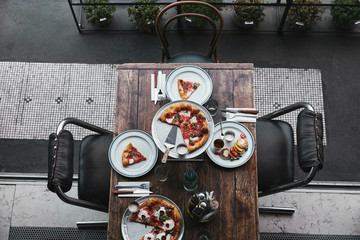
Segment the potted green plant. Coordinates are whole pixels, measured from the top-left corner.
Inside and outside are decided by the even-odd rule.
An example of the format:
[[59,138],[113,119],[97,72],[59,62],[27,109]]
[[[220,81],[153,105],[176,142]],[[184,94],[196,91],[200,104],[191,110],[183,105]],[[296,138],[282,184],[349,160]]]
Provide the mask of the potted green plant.
[[[258,27],[259,23],[264,20],[264,6],[262,6],[256,5],[258,6],[250,5],[235,5],[234,8],[234,13],[233,22],[237,27],[242,28],[251,28]],[[244,3],[263,3],[263,0],[236,0],[233,2],[239,4]]]
[[[182,12],[187,13],[197,13],[205,15],[212,19],[212,20],[216,21],[220,18],[218,16],[213,10],[201,5],[183,5],[182,8]],[[189,17],[185,19],[188,25],[192,27],[199,28],[203,28],[207,25],[207,20],[197,17]],[[222,4],[224,0],[199,0],[199,1],[208,3],[212,4],[213,3],[217,3]],[[213,5],[220,11],[221,11],[224,5],[220,5],[216,4],[217,5]]]
[[[116,10],[115,6],[111,5],[83,5],[84,13],[86,18],[88,22],[99,25],[104,25],[109,24],[113,17],[113,14]],[[108,3],[108,0],[85,0],[84,3]]]
[[[131,20],[137,28],[141,31],[149,32],[153,32],[155,28],[155,20],[161,8],[157,5],[134,5],[129,8],[128,9],[128,14]],[[157,0],[136,0],[133,2],[138,3],[157,3]]]
[[294,30],[302,31],[306,31],[310,30],[312,25],[316,23],[316,21],[321,21],[325,9],[319,6],[297,6],[294,4],[321,4],[321,0],[294,0],[293,3],[294,5],[290,8],[287,19],[287,25],[289,29]]
[[359,5],[359,7],[341,6],[332,6],[331,9],[331,14],[333,18],[333,20],[336,26],[342,29],[350,29],[354,27],[356,23],[360,21],[360,5],[358,0],[335,0],[331,3],[336,4],[344,4]]

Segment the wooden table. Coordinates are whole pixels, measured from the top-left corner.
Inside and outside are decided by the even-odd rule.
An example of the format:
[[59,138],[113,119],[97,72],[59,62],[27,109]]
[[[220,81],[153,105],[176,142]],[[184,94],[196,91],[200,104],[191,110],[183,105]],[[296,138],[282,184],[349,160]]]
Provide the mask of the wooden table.
[[[168,197],[179,206],[183,214],[185,222],[185,233],[183,239],[188,240],[196,239],[196,233],[201,229],[208,229],[216,240],[224,239],[231,240],[237,239],[252,240],[260,239],[259,229],[256,147],[254,153],[249,161],[243,166],[233,169],[227,169],[220,167],[214,163],[204,154],[205,162],[169,162],[171,173],[167,182],[160,182],[155,178],[153,170],[141,177],[134,179],[127,178],[120,175],[112,169],[110,192],[119,181],[150,181],[153,185],[151,189],[154,193]],[[116,107],[114,131],[115,135],[130,129],[139,129],[151,134],[151,125],[154,114],[169,101],[163,101],[155,105],[150,100],[150,75],[156,70],[161,70],[168,75],[174,69],[184,64],[154,64],[141,63],[137,64],[125,64],[117,66],[118,79],[117,84]],[[219,100],[219,109],[227,107],[254,107],[254,93],[253,64],[225,63],[227,64],[194,64],[206,70],[212,79],[214,85],[212,97]],[[187,203],[192,195],[183,189],[182,180],[183,174],[188,167],[193,167],[199,175],[199,186],[197,191],[214,191],[216,199],[220,202],[220,209],[215,219],[207,223],[198,223],[191,219],[186,210]],[[119,198],[115,195],[110,193],[109,208],[109,217],[107,238],[113,240],[123,239],[121,231],[121,220],[124,212],[132,198]],[[245,123],[256,138],[256,127],[254,123]],[[221,115],[220,109],[214,119],[215,123],[219,122]],[[163,154],[160,152],[157,164],[159,164]]]

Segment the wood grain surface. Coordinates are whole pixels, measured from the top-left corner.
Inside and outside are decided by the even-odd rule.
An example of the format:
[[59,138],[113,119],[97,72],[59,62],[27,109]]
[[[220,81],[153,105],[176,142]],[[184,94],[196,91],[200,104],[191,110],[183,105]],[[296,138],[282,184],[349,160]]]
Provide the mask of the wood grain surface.
[[[203,162],[169,161],[170,172],[168,180],[164,182],[160,182],[155,178],[153,170],[141,177],[135,179],[123,177],[112,169],[111,176],[109,208],[109,218],[107,238],[113,240],[123,239],[121,231],[121,220],[128,203],[136,198],[120,198],[111,193],[118,181],[148,181],[152,183],[151,191],[155,194],[162,195],[171,199],[178,205],[184,215],[185,227],[184,240],[195,239],[198,231],[205,228],[213,235],[213,239],[220,240],[230,240],[234,239],[245,240],[259,240],[259,230],[258,199],[257,187],[256,147],[254,153],[249,161],[243,166],[232,169],[226,169],[218,166],[209,159],[205,153],[196,158],[204,158]],[[155,105],[150,100],[150,75],[156,70],[161,70],[168,75],[172,70],[182,65],[176,64],[132,63],[117,66],[118,79],[117,84],[115,119],[114,130],[115,136],[128,129],[139,129],[151,134],[151,126],[152,120],[157,111],[169,101],[162,101]],[[218,100],[219,104],[218,109],[229,107],[255,107],[254,96],[253,63],[227,63],[225,64],[193,64],[206,70],[212,79],[214,85],[213,92],[211,97]],[[188,167],[192,167],[199,175],[199,186],[196,192],[213,191],[220,204],[220,209],[215,218],[207,223],[198,223],[191,219],[187,211],[187,203],[192,195],[184,190],[182,181],[183,175]],[[256,138],[256,123],[245,123],[254,136]],[[214,119],[215,123],[220,122],[221,114],[219,109]],[[157,162],[158,166],[163,155],[160,151]]]

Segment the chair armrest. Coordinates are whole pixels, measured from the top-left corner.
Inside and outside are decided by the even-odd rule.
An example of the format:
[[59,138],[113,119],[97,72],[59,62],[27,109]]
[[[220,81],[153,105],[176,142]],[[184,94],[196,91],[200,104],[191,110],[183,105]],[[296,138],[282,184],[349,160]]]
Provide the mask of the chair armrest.
[[78,206],[88,208],[95,210],[106,212],[108,212],[108,208],[102,205],[93,203],[86,201],[70,197],[65,194],[62,190],[60,186],[55,186],[55,191],[59,198],[66,203]]
[[291,183],[281,185],[270,189],[270,190],[258,193],[258,196],[261,197],[273,194],[295,188],[307,185],[309,183],[310,183],[315,176],[318,170],[319,170],[317,166],[313,167],[312,167],[307,175],[304,179],[295,181]]
[[107,130],[94,125],[83,121],[78,119],[69,117],[70,118],[65,118],[58,126],[56,134],[58,135],[61,131],[63,131],[66,125],[71,123],[72,124],[79,126],[80,126],[89,130],[96,132],[100,134],[113,134],[113,132]]
[[276,111],[263,116],[258,119],[269,120],[270,120],[282,115],[283,115],[298,109],[303,108],[310,109],[308,110],[314,111],[313,107],[308,103],[304,102],[300,102],[293,104],[284,108],[280,109]]

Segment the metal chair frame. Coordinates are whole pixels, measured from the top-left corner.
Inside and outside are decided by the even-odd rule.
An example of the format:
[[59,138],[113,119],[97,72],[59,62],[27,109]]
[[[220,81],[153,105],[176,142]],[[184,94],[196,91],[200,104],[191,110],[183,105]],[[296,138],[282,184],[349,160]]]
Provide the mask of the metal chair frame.
[[[223,28],[224,22],[223,17],[219,10],[209,3],[197,1],[180,1],[168,5],[161,10],[157,16],[155,22],[155,26],[157,34],[162,44],[162,58],[161,60],[163,64],[167,58],[167,60],[171,58],[169,50],[169,43],[165,36],[165,32],[170,23],[175,20],[180,18],[189,17],[197,17],[205,19],[209,22],[212,27],[213,35],[210,41],[209,46],[210,44],[210,49],[206,55],[211,59],[214,54],[215,63],[219,63],[217,52],[218,41],[221,35]],[[160,26],[161,20],[163,16],[168,10],[183,5],[200,5],[208,7],[217,13],[219,17],[219,29],[216,28],[216,23],[212,19],[205,15],[196,13],[181,13],[173,16],[166,21],[162,27]]]
[[[67,196],[62,190],[60,186],[57,185],[55,188],[56,193],[61,200],[67,203],[78,206],[92,209],[105,212],[108,212],[108,208],[101,205],[87,201]],[[113,132],[107,130],[86,122],[80,120],[75,118],[66,118],[58,125],[56,133],[57,135],[61,133],[64,129],[67,124],[73,124],[84,128],[95,132],[101,134],[113,134]],[[57,145],[55,145],[56,149]],[[56,158],[56,156],[53,157]]]
[[[317,166],[311,168],[309,172],[304,179],[299,180],[289,183],[278,186],[263,192],[260,191],[258,194],[259,197],[261,197],[281,192],[291,189],[307,185],[309,183],[310,183],[315,176],[318,170],[319,170]],[[271,113],[258,118],[259,120],[263,119],[264,120],[270,120],[280,116],[296,110],[301,108],[305,108],[309,110],[314,111],[314,109],[309,103],[303,102],[296,103]],[[295,212],[295,208],[288,208],[268,207],[259,207],[259,213],[267,213],[288,214],[292,214]]]

